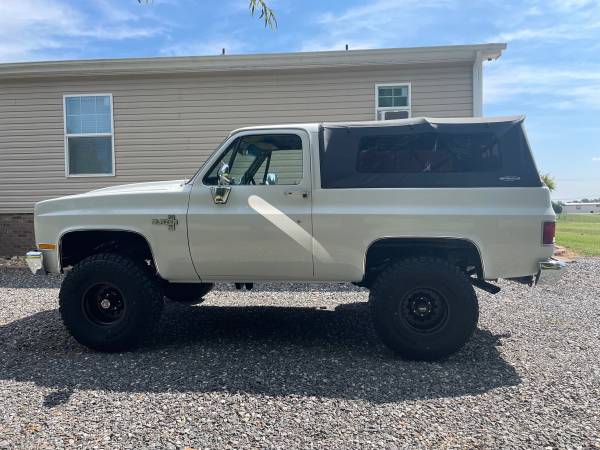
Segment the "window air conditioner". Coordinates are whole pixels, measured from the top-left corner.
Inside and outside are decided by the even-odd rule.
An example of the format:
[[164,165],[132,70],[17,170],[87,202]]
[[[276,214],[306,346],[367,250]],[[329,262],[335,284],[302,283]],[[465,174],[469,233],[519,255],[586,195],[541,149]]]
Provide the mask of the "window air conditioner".
[[405,110],[387,110],[385,111],[380,111],[379,114],[379,120],[387,120],[404,119],[409,118],[409,111]]

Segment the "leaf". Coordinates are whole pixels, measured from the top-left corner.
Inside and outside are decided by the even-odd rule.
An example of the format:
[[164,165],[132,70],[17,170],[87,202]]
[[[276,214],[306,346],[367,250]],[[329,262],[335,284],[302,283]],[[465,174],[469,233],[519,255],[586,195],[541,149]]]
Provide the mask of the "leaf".
[[272,9],[267,5],[265,0],[249,0],[249,8],[253,16],[258,8],[260,11],[258,18],[264,20],[265,27],[277,28],[277,22],[276,17]]

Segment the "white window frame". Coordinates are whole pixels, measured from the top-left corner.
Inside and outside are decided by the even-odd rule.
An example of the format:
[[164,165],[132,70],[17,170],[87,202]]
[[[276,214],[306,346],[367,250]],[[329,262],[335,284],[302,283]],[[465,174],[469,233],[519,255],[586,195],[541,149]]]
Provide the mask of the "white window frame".
[[[384,120],[379,118],[380,112],[385,111],[408,111],[408,118],[412,117],[412,91],[410,82],[397,82],[395,83],[380,83],[375,85],[375,121]],[[379,87],[408,87],[408,99],[407,106],[401,107],[379,107]]]
[[[114,118],[113,95],[110,93],[80,93],[78,94],[67,94],[63,95],[63,111],[64,133],[64,145],[65,167],[65,177],[69,178],[84,177],[108,177],[115,176],[115,157],[114,134]],[[67,134],[66,102],[67,98],[80,97],[84,97],[87,96],[98,96],[109,97],[110,101],[110,110],[111,114],[110,127],[110,133],[75,133]],[[70,137],[111,137],[112,163],[112,173],[85,174],[70,174],[69,169],[69,159],[68,138]]]

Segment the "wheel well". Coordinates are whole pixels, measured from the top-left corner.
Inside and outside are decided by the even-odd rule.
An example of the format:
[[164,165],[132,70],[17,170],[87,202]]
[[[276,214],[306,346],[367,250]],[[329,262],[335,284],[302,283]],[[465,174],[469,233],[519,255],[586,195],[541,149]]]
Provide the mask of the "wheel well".
[[442,258],[456,265],[467,273],[476,274],[479,278],[483,278],[483,266],[479,250],[471,241],[465,239],[451,238],[386,238],[373,242],[367,251],[365,262],[365,276],[360,284],[368,287],[380,271],[392,261],[412,257],[425,256]]
[[100,230],[83,230],[70,232],[62,236],[60,244],[60,256],[62,268],[74,265],[86,257],[102,252],[112,252],[128,256],[135,260],[144,261],[149,261],[154,264],[153,256],[150,246],[145,238],[136,232],[126,231]]

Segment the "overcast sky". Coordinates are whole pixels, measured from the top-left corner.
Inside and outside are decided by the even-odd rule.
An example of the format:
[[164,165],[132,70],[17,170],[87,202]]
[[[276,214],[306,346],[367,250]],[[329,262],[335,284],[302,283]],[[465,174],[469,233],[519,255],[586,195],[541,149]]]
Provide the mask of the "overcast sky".
[[136,0],[0,0],[0,62],[67,59],[218,54],[224,46],[228,54],[339,49],[348,43],[351,49],[501,42],[508,42],[508,49],[498,61],[486,63],[484,75],[484,115],[526,114],[526,124],[539,170],[554,175],[558,185],[554,198],[566,200],[584,197],[600,197],[600,0],[472,0],[388,0],[362,1],[270,0],[280,25],[276,31],[265,30],[261,23],[249,16],[247,0],[221,0],[217,2],[186,0],[156,0],[140,6]]

